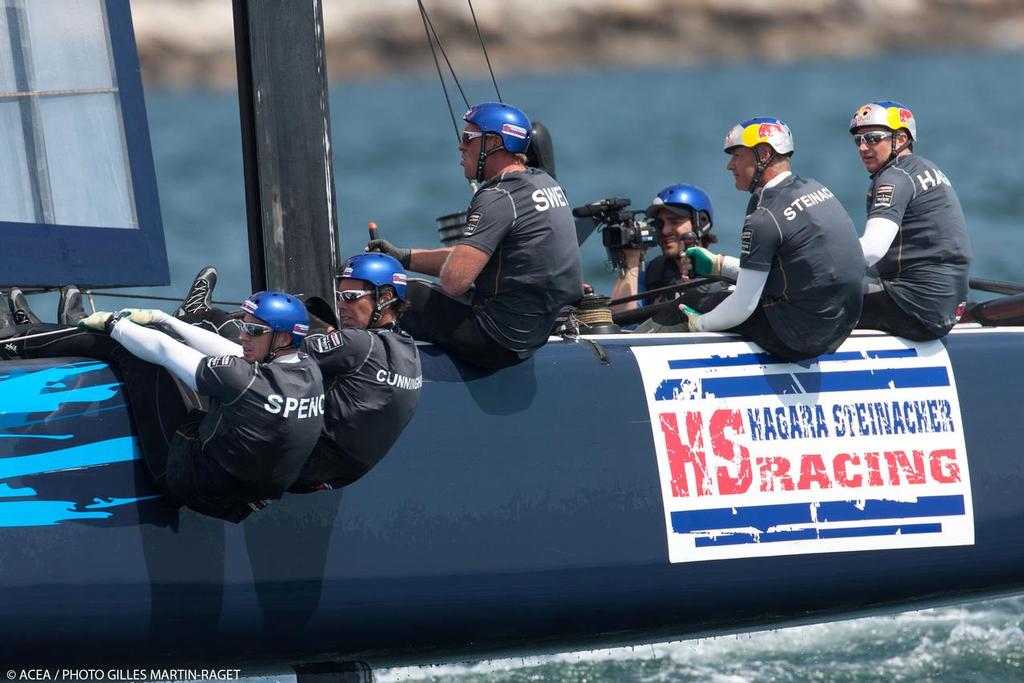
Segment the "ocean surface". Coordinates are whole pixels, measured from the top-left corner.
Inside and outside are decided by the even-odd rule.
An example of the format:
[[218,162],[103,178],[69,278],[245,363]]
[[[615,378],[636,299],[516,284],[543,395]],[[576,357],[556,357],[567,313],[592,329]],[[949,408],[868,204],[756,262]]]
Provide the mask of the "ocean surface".
[[[747,64],[686,69],[584,71],[501,78],[502,95],[550,128],[555,142],[558,178],[574,206],[609,196],[629,197],[642,209],[660,188],[678,181],[705,187],[713,201],[721,251],[736,255],[747,194],[735,191],[721,146],[725,133],[736,122],[754,115],[776,115],[789,123],[796,137],[795,171],[822,181],[841,199],[858,225],[863,225],[868,180],[846,128],[856,106],[873,99],[898,99],[914,110],[919,122],[918,153],[936,162],[958,190],[973,241],[975,276],[1023,281],[1024,164],[1020,139],[1024,124],[1024,54],[932,55],[778,65]],[[712,681],[724,683],[811,681],[1024,681],[1024,597],[750,634],[603,651],[378,671],[378,680],[481,682]],[[382,236],[402,246],[437,246],[435,217],[464,209],[471,195],[457,162],[454,131],[441,91],[434,79],[393,80],[335,86],[330,97],[342,257],[361,251],[368,221],[378,222]],[[250,292],[236,93],[149,90],[147,102],[173,286],[136,291],[165,295],[183,295],[195,271],[211,262],[221,271],[216,299],[239,301]],[[598,236],[583,247],[585,278],[607,294],[613,280]],[[473,101],[494,99],[489,81],[463,83]],[[96,299],[101,307],[126,305],[123,300]],[[457,118],[466,108],[461,100],[454,105]]]
[[[558,177],[574,207],[604,197],[631,197],[636,208],[645,208],[658,190],[677,181],[701,185],[713,200],[721,250],[736,255],[747,195],[734,189],[721,145],[726,132],[736,122],[755,115],[775,115],[789,123],[796,139],[795,172],[819,179],[840,198],[858,225],[863,225],[868,178],[847,132],[854,108],[872,99],[898,99],[913,109],[920,123],[917,152],[937,163],[957,189],[967,217],[975,255],[973,275],[986,278],[1024,279],[1019,263],[1024,176],[1020,140],[1024,110],[1024,54],[904,56],[853,62],[821,62],[786,65],[733,65],[674,70],[583,71],[501,78],[502,96],[550,128],[555,146]],[[454,128],[437,80],[423,79],[337,85],[332,91],[331,109],[342,259],[363,249],[368,221],[377,221],[382,236],[401,246],[439,247],[436,217],[465,209],[472,194],[458,164]],[[220,271],[219,297],[238,301],[249,293],[247,250],[237,98],[234,92],[149,91],[147,102],[173,286],[145,292],[183,294],[193,274],[212,260]],[[613,281],[599,236],[592,236],[583,246],[584,276],[598,291],[609,292]],[[471,101],[494,99],[494,88],[488,80],[462,83]],[[457,119],[466,109],[461,99],[453,103]]]

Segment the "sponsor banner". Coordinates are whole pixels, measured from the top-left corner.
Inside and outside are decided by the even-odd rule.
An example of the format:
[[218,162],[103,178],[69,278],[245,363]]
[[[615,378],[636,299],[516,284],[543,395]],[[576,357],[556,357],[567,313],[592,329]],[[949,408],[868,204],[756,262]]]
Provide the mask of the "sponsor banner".
[[745,342],[632,347],[642,375],[658,463],[670,562],[680,562],[832,552],[967,545],[974,544],[974,526],[967,456],[953,372],[944,346],[939,341],[912,344],[891,338],[850,338],[836,353],[799,364],[788,364]]

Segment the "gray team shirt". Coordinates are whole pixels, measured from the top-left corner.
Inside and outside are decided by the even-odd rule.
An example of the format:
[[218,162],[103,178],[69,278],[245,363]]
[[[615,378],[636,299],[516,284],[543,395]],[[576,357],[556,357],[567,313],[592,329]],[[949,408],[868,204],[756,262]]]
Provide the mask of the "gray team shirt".
[[760,304],[773,330],[783,343],[798,352],[815,355],[834,351],[850,333],[859,319],[862,300],[861,288],[865,271],[862,252],[852,220],[830,190],[815,180],[791,175],[777,185],[753,195],[741,236],[740,267],[769,273]]
[[324,397],[321,373],[315,362],[305,354],[300,354],[297,362],[250,363],[237,356],[206,357],[195,372],[198,392],[210,397],[210,410],[200,423],[199,432],[204,452],[215,458],[221,466],[236,478],[251,485],[252,498],[276,498],[295,481],[321,433],[323,425]]
[[374,329],[342,329],[326,334],[307,337],[303,347],[322,369],[327,400],[323,432],[312,457],[300,476],[300,483],[312,486],[325,482],[335,486],[343,486],[359,478],[384,457],[412,417],[420,396],[422,381],[420,360],[413,338],[393,325]]
[[874,177],[869,191],[867,207],[868,218],[881,217],[894,221],[900,228],[888,251],[875,266],[886,291],[902,310],[917,319],[927,328],[943,335],[958,321],[958,307],[966,301],[971,253],[964,216],[956,193],[947,177],[931,162],[912,153],[898,158]]
[[529,168],[525,171],[499,175],[484,184],[474,196],[468,211],[467,225],[461,242],[492,256],[475,281],[473,301],[477,321],[485,332],[502,346],[527,357],[545,342],[552,330],[558,313],[562,306],[578,301],[582,295],[582,272],[574,222],[564,191],[549,175],[539,169]]

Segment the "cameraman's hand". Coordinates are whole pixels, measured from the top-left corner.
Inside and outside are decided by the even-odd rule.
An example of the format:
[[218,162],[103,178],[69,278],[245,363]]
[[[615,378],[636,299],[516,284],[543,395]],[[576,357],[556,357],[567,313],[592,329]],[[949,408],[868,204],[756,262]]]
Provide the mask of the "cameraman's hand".
[[626,267],[631,269],[634,268],[639,268],[641,262],[643,257],[644,251],[643,249],[629,248],[624,248],[622,251]]
[[374,239],[369,242],[364,250],[367,252],[378,252],[386,254],[396,259],[406,269],[410,268],[411,256],[411,249],[397,247],[386,240],[382,239]]
[[721,275],[722,264],[724,260],[723,256],[712,252],[702,247],[691,247],[684,252],[693,265],[693,270],[699,275]]

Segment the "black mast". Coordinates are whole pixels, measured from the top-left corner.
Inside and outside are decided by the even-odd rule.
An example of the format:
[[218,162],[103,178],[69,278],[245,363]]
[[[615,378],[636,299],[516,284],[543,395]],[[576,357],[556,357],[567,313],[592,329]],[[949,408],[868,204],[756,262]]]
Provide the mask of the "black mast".
[[319,296],[333,303],[332,279],[337,263],[336,235],[337,217],[331,150],[330,122],[321,1],[233,0],[236,54],[252,285],[254,290],[271,288]]

